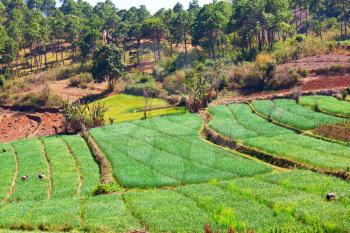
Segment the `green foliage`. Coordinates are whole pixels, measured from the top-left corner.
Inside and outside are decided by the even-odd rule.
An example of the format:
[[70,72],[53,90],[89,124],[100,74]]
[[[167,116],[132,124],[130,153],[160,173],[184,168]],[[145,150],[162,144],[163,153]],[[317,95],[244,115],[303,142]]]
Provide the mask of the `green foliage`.
[[107,80],[109,85],[109,89],[112,90],[114,89],[115,80],[121,77],[124,72],[125,67],[122,61],[123,51],[114,45],[107,45],[102,47],[95,52],[93,56],[93,64],[92,73],[94,78],[97,82],[101,82]]
[[6,81],[4,76],[2,75],[0,75],[0,88],[4,87]]
[[74,132],[79,132],[83,130],[83,126],[89,129],[91,128],[105,125],[105,115],[108,109],[104,104],[98,103],[90,105],[83,105],[79,103],[66,103],[64,107],[63,112],[66,122],[66,130]]
[[14,150],[10,144],[0,144],[0,175],[2,178],[0,181],[0,200],[4,200],[8,197],[8,193],[10,189],[12,182],[12,180],[16,170],[16,159],[15,155]]
[[92,193],[94,196],[106,194],[111,194],[116,192],[121,191],[120,186],[117,184],[110,183],[106,184],[106,183],[104,184],[99,184],[93,189]]

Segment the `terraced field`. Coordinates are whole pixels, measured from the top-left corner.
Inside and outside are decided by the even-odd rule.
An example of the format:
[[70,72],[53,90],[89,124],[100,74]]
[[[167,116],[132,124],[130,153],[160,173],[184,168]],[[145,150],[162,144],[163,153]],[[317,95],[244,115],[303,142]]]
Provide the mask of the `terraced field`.
[[327,96],[303,96],[305,97],[301,97],[299,103],[302,105],[307,106],[322,112],[343,117],[350,117],[350,103],[346,101],[341,101],[333,97]]
[[310,137],[298,134],[292,131],[269,122],[261,117],[253,113],[248,105],[242,104],[235,104],[227,106],[210,107],[209,111],[215,118],[210,122],[209,127],[223,135],[247,146],[279,157],[298,162],[315,167],[335,171],[347,171],[350,166],[350,158],[349,147],[337,143],[333,143]]
[[[219,232],[226,232],[229,227],[239,232],[246,232],[250,230],[257,232],[346,232],[350,229],[350,206],[349,183],[340,179],[308,171],[279,169],[240,153],[222,149],[201,139],[200,133],[203,123],[198,115],[185,114],[177,116],[154,118],[144,121],[129,122],[90,130],[90,134],[112,165],[112,172],[121,188],[119,192],[108,195],[93,196],[92,191],[100,181],[99,168],[84,140],[78,136],[60,136],[26,140],[0,145],[0,176],[5,178],[0,180],[0,232],[12,230],[43,231],[106,232],[130,232],[136,230],[151,232],[203,232],[206,225]],[[249,133],[247,125],[231,132],[240,136],[243,141],[254,135],[274,135],[279,133],[287,136],[296,135],[291,131],[275,126],[260,118],[253,119],[244,111],[250,108],[246,105],[237,105],[241,116],[252,124]],[[228,108],[218,107],[211,110],[232,120],[233,113],[225,111],[230,108],[235,109],[236,105]],[[328,202],[325,197],[328,192],[334,192],[338,196],[336,201]],[[222,116],[219,120],[225,123],[220,130],[229,129],[235,124],[229,123]],[[37,178],[37,174],[45,174],[45,179],[41,180]],[[28,175],[30,180],[24,181],[20,178],[24,175]],[[235,121],[242,122],[239,116]],[[218,120],[215,114],[214,123]]]
[[350,120],[313,111],[312,109],[306,108],[301,106],[297,104],[295,100],[287,99],[278,99],[276,100],[271,100],[253,101],[252,106],[256,111],[258,113],[265,117],[287,126],[297,129],[302,130],[311,130],[319,127],[323,125],[328,125],[346,122]]

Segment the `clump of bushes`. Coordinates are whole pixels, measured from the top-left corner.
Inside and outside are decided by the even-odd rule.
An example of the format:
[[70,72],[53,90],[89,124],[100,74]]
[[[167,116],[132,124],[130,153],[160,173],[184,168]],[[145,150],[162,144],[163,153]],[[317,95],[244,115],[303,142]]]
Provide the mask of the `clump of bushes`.
[[0,88],[4,87],[6,81],[4,76],[2,75],[0,75]]
[[83,131],[84,129],[88,129],[96,127],[105,126],[105,115],[108,109],[105,105],[100,103],[89,105],[83,105],[79,103],[66,103],[63,109],[63,113],[65,120],[66,131],[69,132],[75,133]]
[[278,71],[276,70],[277,64],[275,59],[271,55],[267,54],[261,54],[257,56],[255,63],[247,63],[236,66],[233,67],[229,73],[229,77],[227,83],[228,88],[232,90],[235,89],[242,89],[250,91],[273,90],[288,88],[296,85],[300,76],[298,72],[294,70],[286,70]]
[[102,184],[98,184],[92,192],[94,196],[100,195],[109,194],[121,191],[121,187],[118,184],[114,183],[106,183]]
[[337,65],[332,65],[329,67],[322,68],[315,70],[316,75],[320,75],[333,76],[346,74],[350,73],[350,65],[345,66]]
[[91,74],[89,73],[87,73],[83,72],[85,73],[81,73],[70,78],[69,82],[69,86],[72,87],[76,87],[80,88],[85,89],[89,86],[87,85],[93,82],[93,78]]
[[59,107],[63,106],[64,103],[61,98],[56,95],[53,94],[48,86],[45,86],[41,93],[30,93],[25,96],[17,101],[15,104],[16,106],[25,107],[32,107],[36,108],[45,107]]
[[162,91],[160,87],[157,84],[151,75],[149,75],[141,73],[135,73],[131,74],[128,74],[124,79],[125,86],[124,91],[127,94],[140,96],[144,96],[146,95],[150,97],[158,97],[161,95]]
[[166,91],[170,94],[179,94],[184,93],[186,89],[185,85],[186,75],[186,71],[184,70],[178,70],[180,71],[176,71],[174,74],[170,75],[164,79],[164,87]]

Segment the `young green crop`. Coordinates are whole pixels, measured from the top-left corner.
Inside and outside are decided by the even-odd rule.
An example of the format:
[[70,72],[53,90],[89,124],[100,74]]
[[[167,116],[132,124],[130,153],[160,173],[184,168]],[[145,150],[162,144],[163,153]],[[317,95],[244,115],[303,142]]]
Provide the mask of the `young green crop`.
[[227,107],[225,106],[214,107],[210,108],[210,112],[214,115],[214,119],[210,122],[209,126],[224,136],[229,137],[246,145],[275,155],[281,157],[301,162],[318,167],[336,170],[347,170],[350,166],[350,155],[348,147],[314,138],[297,134],[294,132],[271,123],[264,119],[252,113],[248,105],[240,104],[234,104]]
[[5,199],[8,198],[8,194],[10,191],[11,185],[13,181],[14,177],[16,173],[16,156],[13,149],[10,144],[0,144],[0,178],[1,176],[0,183],[0,202]]
[[68,148],[61,138],[55,137],[49,137],[45,138],[41,138],[44,145],[46,154],[50,164],[52,181],[52,198],[65,198],[72,197],[76,196],[78,192],[79,178],[74,158],[70,153]]
[[285,213],[280,213],[276,214],[275,211],[263,203],[260,203],[259,200],[251,199],[243,194],[238,192],[230,192],[219,187],[218,184],[201,184],[197,185],[191,185],[178,188],[178,191],[193,200],[203,209],[209,214],[214,222],[214,228],[223,231],[229,227],[240,232],[247,232],[250,230],[254,230],[254,232],[273,232],[277,229],[284,232],[288,230],[294,230],[298,229],[298,233],[304,226],[303,222],[299,222],[292,216]]
[[333,97],[327,96],[320,96],[317,95],[313,96],[305,96],[301,97],[299,103],[302,105],[310,107],[317,110],[317,109],[330,114],[339,115],[341,116],[350,117],[350,103],[346,101],[341,101]]
[[316,112],[297,104],[295,100],[283,99],[278,99],[273,101],[269,100],[258,101],[254,101],[253,105],[256,111],[266,117],[270,117],[274,120],[285,125],[293,127],[302,130],[310,130],[321,126],[322,125],[341,123],[346,121],[345,119]]
[[[184,122],[192,122],[191,125],[197,129],[181,126],[177,121],[180,117],[167,117],[151,120],[120,124],[99,129],[94,129],[90,131],[93,137],[112,163],[115,175],[121,184],[128,187],[158,187],[168,185],[175,185],[193,183],[199,183],[214,179],[228,179],[240,176],[250,176],[267,172],[272,169],[265,165],[243,158],[239,155],[230,153],[217,148],[199,139],[199,134],[198,130],[201,124],[200,118],[195,115],[184,115],[182,118]],[[140,182],[136,183],[135,176],[128,176],[124,174],[131,171],[126,169],[135,163],[139,169],[133,172],[137,175]],[[169,182],[164,182],[164,177],[168,179]]]
[[141,226],[137,219],[133,217],[128,209],[126,209],[125,205],[119,195],[111,195],[109,196],[100,196],[88,198],[83,203],[84,207],[83,216],[84,221],[83,225],[85,229],[89,229],[93,232],[130,232],[134,230],[141,230]]
[[[11,143],[16,152],[19,164],[19,172],[16,181],[14,192],[10,199],[13,201],[21,201],[40,200],[44,200],[48,198],[49,189],[50,181],[48,164],[46,160],[43,146],[40,140],[34,139],[28,140],[22,140]],[[39,174],[43,174],[47,177],[41,181],[38,177]],[[22,180],[21,177],[23,176],[27,176],[30,178],[27,180]]]
[[100,181],[99,168],[97,164],[94,160],[89,148],[83,138],[76,136],[63,136],[62,138],[65,142],[69,148],[76,160],[79,169],[81,174],[82,181],[81,195],[85,196],[87,195],[91,195],[92,191]]
[[153,190],[155,191],[135,192],[126,193],[124,197],[128,207],[135,215],[138,218],[146,225],[151,232],[203,232],[204,225],[210,222],[210,217],[203,211],[197,207],[196,203],[182,195],[174,191],[168,190]]

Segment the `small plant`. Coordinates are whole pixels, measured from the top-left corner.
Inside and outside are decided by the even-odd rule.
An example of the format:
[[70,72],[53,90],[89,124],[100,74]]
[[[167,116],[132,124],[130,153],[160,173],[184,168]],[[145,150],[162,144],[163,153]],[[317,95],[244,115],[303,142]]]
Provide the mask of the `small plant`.
[[66,131],[75,133],[82,131],[84,127],[88,129],[105,125],[105,114],[108,109],[104,104],[99,103],[91,105],[83,105],[79,103],[66,103],[64,107],[63,113],[66,120]]
[[72,87],[76,87],[84,89],[86,89],[91,82],[93,82],[93,78],[91,74],[89,73],[81,73],[81,74],[74,76],[69,80],[69,86]]
[[2,75],[0,75],[0,88],[3,87],[4,87],[6,81],[4,76]]
[[115,183],[106,183],[104,184],[98,184],[94,190],[93,191],[93,195],[95,196],[99,195],[110,194],[116,192],[121,191],[121,189],[119,185]]

